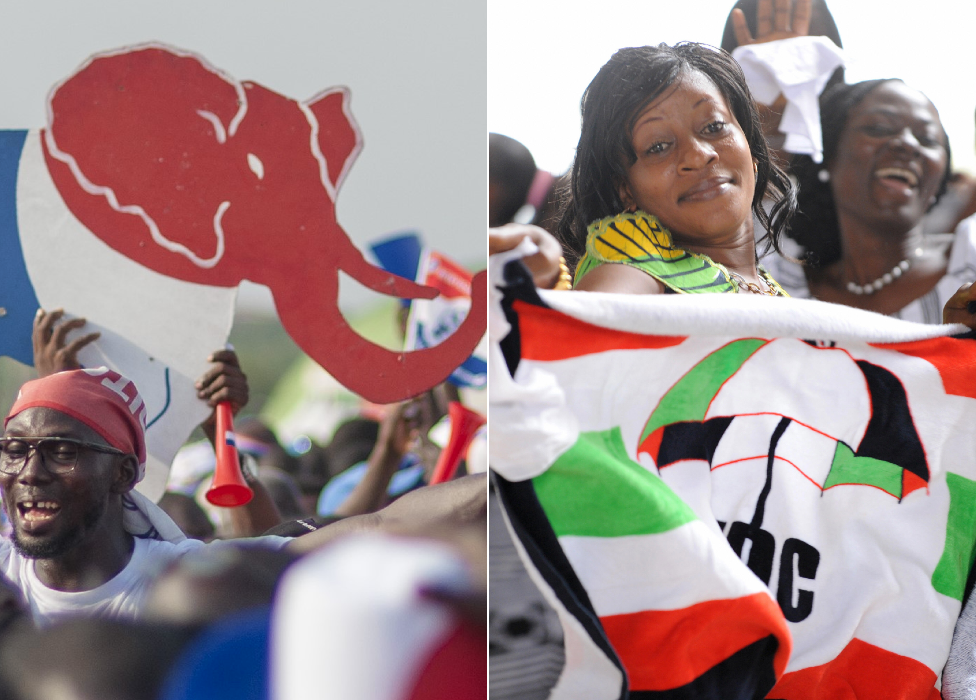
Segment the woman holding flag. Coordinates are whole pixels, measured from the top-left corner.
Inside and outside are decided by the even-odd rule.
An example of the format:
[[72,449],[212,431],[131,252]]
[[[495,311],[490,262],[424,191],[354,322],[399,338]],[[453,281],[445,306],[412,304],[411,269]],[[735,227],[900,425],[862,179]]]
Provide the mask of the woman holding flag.
[[[876,375],[905,395],[903,419],[891,419],[892,393],[877,391],[864,401],[871,411],[829,431],[816,431],[805,410],[830,396],[833,365],[823,382],[809,382],[810,363],[782,373],[771,363],[761,392],[748,380],[722,395],[734,404],[717,404],[682,364],[701,329],[661,303],[632,304],[610,296],[590,306],[580,297],[511,292],[505,322],[518,333],[496,332],[504,365],[493,390],[493,468],[515,532],[536,549],[524,558],[548,573],[549,599],[567,608],[612,663],[565,664],[587,681],[606,678],[606,697],[642,691],[680,690],[690,697],[761,697],[776,683],[771,697],[934,697],[938,690],[956,618],[965,597],[969,562],[958,557],[950,533],[972,532],[945,515],[951,503],[972,503],[953,489],[971,462],[968,451],[924,452],[923,478],[894,462],[891,492],[842,471],[850,467],[862,476],[885,461],[873,449],[892,445],[858,430],[884,414],[892,434],[920,436],[936,411],[912,405],[921,422],[911,418],[907,396],[932,396],[936,407],[953,402],[926,375],[903,380],[883,367],[889,356],[861,357],[886,341],[893,356],[902,351],[880,328],[842,347],[801,338],[833,338],[844,309],[791,301],[769,307],[769,316],[782,318],[804,307],[819,318],[813,333],[770,342],[776,331],[755,338],[751,318],[737,341],[789,345],[792,359],[841,360],[856,373],[844,386],[868,386]],[[795,188],[770,158],[754,103],[738,66],[725,54],[698,44],[620,49],[583,93],[581,136],[559,237],[576,266],[575,289],[635,294],[741,293],[786,296],[774,279],[757,263],[754,218],[767,233],[759,240],[775,250],[796,208]],[[736,641],[706,664],[699,640],[684,647],[663,619],[679,609],[688,621],[709,603],[738,599],[723,592],[677,605],[656,592],[686,592],[714,574],[717,588],[731,580],[711,564],[730,554],[734,528],[747,533],[731,550],[760,580],[749,596],[775,595],[789,630],[720,619],[711,639],[749,629],[776,632],[776,643],[761,662],[738,666],[732,656],[752,647]],[[649,494],[651,486],[704,514],[698,525],[719,540],[703,565],[676,585],[670,578],[679,568],[663,564],[664,536],[679,535],[682,525],[633,528],[639,514],[664,513]],[[705,432],[738,423],[721,456],[696,433],[685,444],[700,451],[663,456],[664,439],[653,419],[659,406],[701,409],[701,415],[674,414],[675,436],[696,424]],[[786,453],[785,433],[807,447],[830,433],[830,450]],[[947,666],[945,689],[973,677],[958,660],[954,671]],[[754,312],[748,299],[714,299],[701,306],[740,307]],[[640,500],[639,484],[648,486],[647,496],[632,512],[621,507],[626,498]],[[691,556],[704,550],[675,541],[673,551]],[[941,369],[962,374],[967,368],[951,356]],[[702,339],[702,362],[712,357],[714,337]],[[554,271],[545,276],[532,270],[536,285],[551,287]],[[939,341],[965,357],[968,349],[949,337]],[[921,557],[918,534],[928,532],[933,543]],[[649,337],[662,319],[672,324],[661,337]],[[773,392],[796,404],[773,409]],[[681,400],[661,390],[686,386]],[[897,569],[894,586],[876,582]],[[823,415],[840,416],[835,403],[828,402]],[[717,386],[727,387],[729,377],[712,374]],[[962,659],[972,658],[972,646],[959,646]],[[626,549],[637,541],[651,557]],[[953,296],[965,312],[966,292]],[[754,365],[762,376],[767,355]],[[811,481],[814,465],[825,478]]]

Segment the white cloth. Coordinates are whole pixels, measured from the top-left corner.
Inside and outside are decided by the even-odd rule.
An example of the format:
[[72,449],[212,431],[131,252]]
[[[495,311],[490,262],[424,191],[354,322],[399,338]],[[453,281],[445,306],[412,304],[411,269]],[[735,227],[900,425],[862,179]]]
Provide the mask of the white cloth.
[[[966,219],[957,227],[949,258],[946,274],[929,293],[890,315],[896,318],[917,323],[938,324],[942,323],[942,311],[949,298],[964,284],[976,281],[976,215]],[[789,261],[774,252],[762,260],[763,266],[791,297],[805,299],[811,297],[802,266]],[[794,257],[801,255],[802,251],[796,243],[789,239],[784,239],[781,244],[785,253]]]
[[174,458],[170,471],[166,490],[181,493],[188,496],[193,497],[202,482],[209,478],[214,473],[216,460],[213,447],[206,439],[181,447]]
[[133,490],[123,497],[123,526],[125,531],[133,535],[137,538],[157,540],[162,540],[172,543],[179,543],[187,539],[185,535],[168,514],[152,501],[138,491]]
[[[514,379],[510,376],[498,344],[511,330],[500,305],[504,268],[509,262],[534,254],[539,249],[526,238],[515,249],[489,257],[490,302],[489,307],[488,353],[491,411],[492,420],[504,421],[513,430],[501,438],[489,431],[489,453],[492,467],[517,480],[531,478],[543,472],[553,460],[575,443],[578,435],[576,420],[566,408],[564,394],[550,374],[518,368]],[[551,292],[565,297],[566,292]]]
[[[611,435],[628,470],[649,469],[699,516],[702,549],[675,541],[675,553],[708,552],[708,566],[664,565],[656,543],[631,549],[640,537],[624,518],[611,530],[617,497],[609,490],[597,525],[579,525],[581,505],[599,502],[584,476],[562,510],[557,500],[570,492],[575,477],[537,482],[538,511],[524,510],[516,535],[533,534],[525,524],[543,510],[559,525],[524,543],[522,560],[554,585],[542,589],[551,605],[565,610],[566,662],[564,673],[552,697],[619,697],[620,685],[609,662],[600,665],[596,652],[606,640],[582,625],[600,616],[642,615],[644,611],[692,609],[706,600],[730,600],[733,596],[690,597],[701,581],[731,582],[748,592],[749,576],[705,578],[730,551],[710,541],[721,524],[751,522],[775,541],[803,542],[817,552],[820,572],[807,574],[824,615],[790,627],[794,642],[789,673],[829,663],[856,638],[895,657],[915,659],[921,676],[935,682],[945,662],[967,567],[953,551],[947,513],[964,502],[943,483],[973,483],[973,398],[960,395],[970,377],[942,384],[938,373],[907,351],[875,346],[966,331],[965,327],[914,324],[847,307],[799,299],[771,300],[752,295],[680,295],[564,294],[540,291],[547,306],[571,316],[579,340],[539,342],[565,320],[527,304],[519,317],[523,354],[518,371],[548,372],[563,391],[582,431],[592,435]],[[912,429],[926,456],[927,485],[909,495],[889,494],[867,482],[840,482],[857,490],[834,490],[826,480],[842,441],[825,437],[844,434],[845,445],[860,445],[873,416],[864,366],[886,370],[903,388],[902,408],[913,415]],[[657,445],[646,451],[657,425],[697,422],[698,417],[735,417],[722,452],[671,452],[685,466],[662,469]],[[766,344],[752,367],[735,378],[711,374],[709,391],[698,378],[684,382],[683,394],[671,393],[718,348],[727,348],[735,337]],[[562,462],[563,474],[584,474],[595,464],[610,477],[586,442],[586,447]],[[555,579],[558,571],[541,558],[552,532],[559,538],[548,550],[575,568],[572,587]],[[495,372],[490,375],[492,429],[501,444],[510,429],[495,411]],[[951,589],[933,573],[942,552],[956,573]],[[766,578],[786,610],[793,609],[784,578]],[[672,336],[672,346],[623,338],[626,332]],[[579,690],[582,681],[605,677],[606,696]],[[776,482],[763,449],[778,444]],[[929,346],[954,347],[965,359],[970,341],[956,340]],[[541,434],[525,450],[527,463],[542,461],[529,450],[546,444]],[[797,431],[780,444],[769,437],[788,427]],[[570,613],[582,598],[575,586],[585,588],[588,608]],[[605,335],[576,325],[575,320],[611,330]],[[874,395],[894,407],[894,392]],[[634,562],[654,561],[659,567],[628,567]],[[849,687],[842,670],[834,687]],[[792,338],[821,339],[816,347]],[[697,395],[696,416],[686,408]],[[683,570],[690,572],[686,583],[675,577]],[[808,687],[800,675],[794,687]],[[634,483],[629,475],[619,491]]]
[[845,63],[843,52],[828,38],[821,36],[805,36],[764,43],[739,46],[731,54],[740,65],[755,99],[764,104],[772,104],[781,92],[786,99],[787,103],[780,122],[779,130],[786,135],[784,150],[789,152],[810,155],[815,162],[822,162],[823,152],[819,105],[819,96],[834,71]]
[[[976,600],[971,595],[966,603],[955,630],[949,656],[943,675],[943,697],[947,700],[976,700]],[[961,222],[957,228],[946,274],[933,291],[938,295],[937,300],[939,313],[947,300],[962,284],[976,281],[976,214]],[[905,313],[921,300],[917,300],[898,313]]]
[[293,700],[320,697],[402,700],[412,681],[457,623],[447,608],[421,597],[417,591],[430,586],[460,593],[471,590],[473,583],[468,569],[451,548],[440,542],[372,535],[353,535],[303,558],[287,571],[280,584],[272,618],[271,669],[272,696],[280,700]]

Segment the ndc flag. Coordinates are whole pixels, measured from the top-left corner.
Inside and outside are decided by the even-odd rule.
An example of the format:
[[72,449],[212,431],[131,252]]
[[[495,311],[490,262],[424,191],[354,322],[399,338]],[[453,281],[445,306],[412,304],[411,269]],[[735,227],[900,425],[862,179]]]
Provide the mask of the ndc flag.
[[491,464],[508,526],[536,583],[559,613],[566,637],[566,663],[552,698],[763,698],[802,700],[837,698],[935,699],[976,548],[976,344],[961,326],[923,326],[816,301],[730,295],[644,296],[536,291],[516,264],[494,279],[501,303],[491,310]]

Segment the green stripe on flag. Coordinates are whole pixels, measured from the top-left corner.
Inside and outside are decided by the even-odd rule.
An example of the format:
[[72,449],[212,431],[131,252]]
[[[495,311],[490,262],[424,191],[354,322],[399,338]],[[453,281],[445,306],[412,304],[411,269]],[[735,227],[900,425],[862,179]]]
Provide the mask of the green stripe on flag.
[[855,455],[849,446],[842,442],[838,441],[831,467],[823,486],[824,489],[843,484],[857,484],[874,486],[890,494],[896,498],[901,498],[904,472],[903,468],[890,462],[862,456]]
[[952,598],[962,601],[967,577],[976,556],[976,510],[973,506],[976,501],[976,482],[953,473],[946,473],[946,480],[950,496],[950,502],[946,530],[946,539],[943,554],[932,576],[932,584],[936,591]]
[[642,444],[646,438],[661,426],[688,421],[703,421],[709,405],[724,383],[767,341],[760,339],[740,339],[726,345],[707,356],[682,377],[662,398],[652,413],[637,444]]
[[534,489],[556,535],[566,536],[612,537],[663,533],[697,519],[694,513],[660,478],[629,458],[618,427],[606,431],[581,433],[576,443],[558,458],[548,470],[533,480]]

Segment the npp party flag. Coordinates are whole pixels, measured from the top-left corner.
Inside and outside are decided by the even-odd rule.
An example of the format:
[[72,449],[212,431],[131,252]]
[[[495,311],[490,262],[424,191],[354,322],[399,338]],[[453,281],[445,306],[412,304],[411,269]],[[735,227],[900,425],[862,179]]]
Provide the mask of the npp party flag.
[[797,700],[836,698],[935,698],[966,589],[976,537],[976,344],[962,326],[922,326],[823,302],[733,295],[643,296],[535,291],[517,263],[503,268],[497,264],[490,330],[491,462],[509,526],[529,572],[560,615],[566,637],[566,663],[552,698],[764,697]]
[[[471,306],[470,287],[473,274],[441,253],[425,246],[419,232],[403,231],[384,238],[369,245],[373,255],[384,269],[397,275],[437,289],[441,295],[433,300],[413,299],[401,299],[401,304],[410,308],[405,331],[405,350],[411,350],[435,346],[456,329]],[[447,381],[459,387],[484,388],[487,382],[486,341],[483,337],[473,353],[451,373]]]
[[[426,247],[421,254],[416,279],[418,283],[438,290],[441,294],[433,299],[414,299],[411,303],[404,349],[409,351],[437,346],[452,334],[463,321],[471,307],[471,287],[472,273],[443,254]],[[472,354],[451,373],[447,380],[458,387],[483,388],[487,382],[486,341],[484,337]]]

